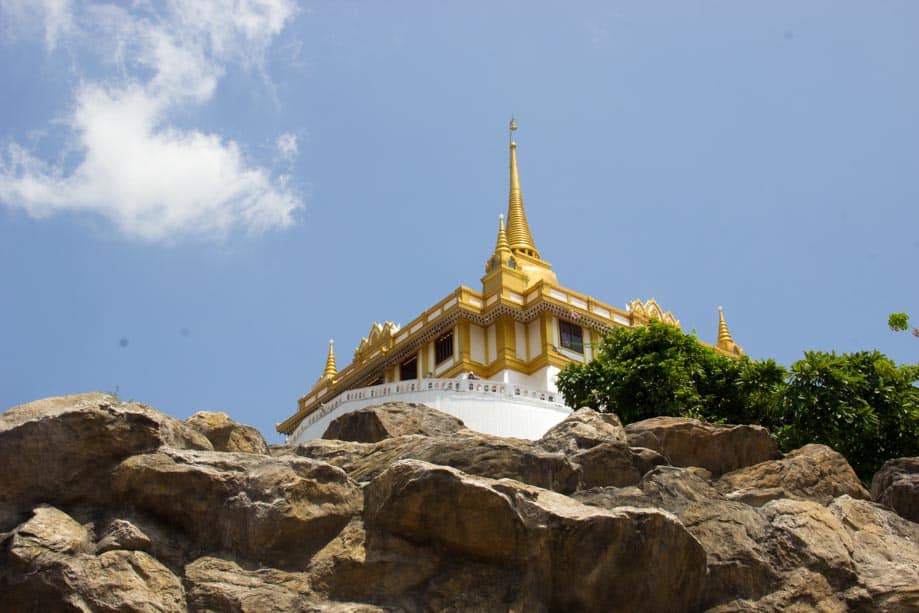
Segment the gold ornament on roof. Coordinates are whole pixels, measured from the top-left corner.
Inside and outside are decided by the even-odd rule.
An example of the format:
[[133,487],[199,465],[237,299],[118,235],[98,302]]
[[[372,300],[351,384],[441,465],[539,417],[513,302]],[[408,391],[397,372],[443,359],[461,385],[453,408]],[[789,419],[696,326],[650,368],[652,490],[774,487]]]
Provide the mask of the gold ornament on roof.
[[382,353],[386,353],[392,347],[394,334],[400,330],[399,325],[389,321],[382,324],[376,322],[372,325],[367,337],[362,338],[354,353],[354,358],[356,362],[364,362],[375,350],[379,349]]
[[[511,139],[510,146],[510,184],[507,223],[507,237],[510,248],[515,254],[519,252],[538,259],[540,257],[533,241],[526,217],[520,184],[516,154],[517,144]],[[513,117],[510,126],[511,133],[517,129],[517,125]]]
[[325,368],[323,374],[323,378],[333,378],[337,373],[337,368],[334,353],[334,341],[330,339],[327,358]]
[[742,356],[743,350],[734,340],[729,330],[724,316],[723,307],[718,307],[719,314],[718,337],[717,336],[716,346],[721,349],[735,355]]
[[680,329],[680,322],[673,316],[672,312],[668,311],[664,312],[653,297],[644,303],[639,299],[632,300],[627,306],[630,313],[642,322],[653,319],[658,320],[663,323]]

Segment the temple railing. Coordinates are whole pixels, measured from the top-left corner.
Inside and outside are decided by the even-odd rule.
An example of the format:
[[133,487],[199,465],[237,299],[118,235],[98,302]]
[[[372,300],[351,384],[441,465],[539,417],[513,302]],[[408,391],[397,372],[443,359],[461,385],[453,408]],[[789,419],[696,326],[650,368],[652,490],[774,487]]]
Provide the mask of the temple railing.
[[458,378],[453,379],[437,378],[420,379],[388,383],[346,390],[327,402],[323,403],[306,417],[301,422],[288,438],[294,440],[305,430],[343,405],[349,403],[377,399],[381,402],[397,399],[401,396],[440,392],[465,394],[490,395],[506,399],[523,401],[557,407],[565,407],[561,395],[557,392],[534,388],[519,384],[499,382],[482,379]]

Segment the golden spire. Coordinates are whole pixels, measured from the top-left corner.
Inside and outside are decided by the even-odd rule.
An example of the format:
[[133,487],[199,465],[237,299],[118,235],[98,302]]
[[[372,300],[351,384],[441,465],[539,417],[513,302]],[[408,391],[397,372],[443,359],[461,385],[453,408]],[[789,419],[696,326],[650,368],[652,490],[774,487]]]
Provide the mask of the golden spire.
[[504,224],[504,216],[502,213],[499,217],[499,228],[496,243],[495,253],[510,252],[510,248],[508,242]]
[[512,117],[509,128],[510,132],[510,186],[507,223],[507,236],[510,248],[515,253],[520,252],[536,258],[540,257],[535,247],[527,221],[524,208],[517,165],[516,150],[517,146],[513,139],[513,132],[517,130],[516,120]]
[[743,355],[743,351],[740,347],[734,340],[729,330],[724,317],[723,309],[720,305],[718,308],[719,314],[718,337],[717,336],[716,346],[723,350],[731,352],[737,355]]
[[337,368],[334,353],[334,341],[330,339],[329,342],[329,348],[325,368],[322,377],[324,379],[328,378],[329,379],[333,378],[337,373]]

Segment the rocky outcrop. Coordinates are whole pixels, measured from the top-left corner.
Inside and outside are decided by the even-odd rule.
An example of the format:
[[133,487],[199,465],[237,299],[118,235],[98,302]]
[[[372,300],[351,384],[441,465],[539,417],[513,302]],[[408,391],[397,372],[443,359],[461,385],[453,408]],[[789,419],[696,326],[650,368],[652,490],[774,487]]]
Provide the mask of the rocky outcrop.
[[17,528],[8,539],[5,564],[0,567],[0,588],[4,612],[58,611],[185,611],[185,590],[178,578],[167,568],[148,554],[140,551],[112,550],[95,555],[91,537],[87,530],[65,513],[51,507],[44,506],[36,509],[32,518]]
[[627,443],[626,433],[617,415],[608,413],[600,413],[588,408],[583,408],[574,412],[561,422],[552,428],[539,440],[539,444],[547,450],[569,452],[580,450],[589,449],[601,444],[617,441]]
[[233,561],[212,557],[201,557],[185,567],[184,579],[188,589],[188,609],[193,612],[230,611],[244,613],[259,613],[271,611],[302,613],[316,610],[306,573],[292,573],[268,568],[257,570],[245,570]]
[[[393,465],[370,483],[366,491],[365,520],[370,527],[378,527],[412,541],[433,544],[457,555],[496,564],[519,566],[526,577],[525,590],[541,595],[552,609],[592,611],[627,610],[683,611],[695,606],[705,574],[705,552],[672,515],[656,510],[624,507],[606,511],[586,506],[564,496],[510,480],[493,480],[470,476],[454,469],[406,459]],[[615,575],[618,581],[606,580]]]
[[563,454],[547,451],[531,441],[491,436],[466,430],[449,437],[430,437],[413,435],[390,438],[377,443],[357,443],[338,441],[316,440],[305,443],[296,450],[299,455],[327,462],[340,467],[357,481],[367,481],[378,475],[391,464],[402,459],[416,459],[457,468],[471,474],[496,478],[511,477],[541,487],[563,492],[571,492],[577,488],[580,476],[577,466]]
[[323,435],[323,439],[333,439],[369,443],[378,442],[388,438],[415,434],[427,436],[446,436],[466,428],[462,421],[452,416],[417,403],[388,402],[379,405],[358,410],[342,415],[331,422]]
[[674,417],[657,417],[629,424],[626,428],[629,445],[648,448],[660,453],[672,464],[678,466],[694,466],[704,468],[717,475],[729,472],[764,461],[782,457],[777,444],[766,428],[759,426],[726,426],[706,423],[693,419]]
[[225,550],[251,561],[272,560],[276,567],[285,568],[302,563],[335,536],[361,508],[362,498],[359,489],[341,470],[327,464],[297,457],[279,458],[249,454],[178,450],[164,448],[155,453],[132,456],[121,463],[114,471],[113,488],[120,500],[150,515],[167,520],[186,534],[190,542],[205,550]]
[[0,415],[0,516],[0,531],[13,525],[36,504],[105,503],[108,496],[111,470],[126,457],[155,450],[164,444],[177,449],[212,449],[206,438],[177,420],[142,404],[122,402],[112,396],[92,393],[43,399],[15,407]]
[[[320,440],[292,449],[242,445],[230,432],[246,432],[227,418],[206,416],[183,423],[143,406],[96,393],[29,403],[0,417],[0,560],[0,607],[5,611],[338,611],[517,610],[898,611],[919,609],[919,525],[890,510],[909,515],[913,459],[891,461],[876,477],[874,504],[843,457],[827,447],[813,444],[777,458],[757,428],[715,426],[689,420],[653,420],[624,430],[613,416],[580,409],[536,442],[474,433],[432,409],[403,405],[369,410],[372,442]],[[207,439],[190,425],[207,421],[217,424]]]
[[828,509],[845,529],[851,540],[851,557],[858,580],[868,594],[865,605],[876,610],[901,611],[919,610],[919,524],[900,518],[876,504],[842,495],[831,503]]
[[186,425],[205,436],[217,451],[250,453],[270,455],[269,449],[265,440],[259,432],[253,427],[239,424],[229,418],[228,414],[221,412],[202,412],[196,413],[185,421]]
[[[389,465],[401,459],[415,459],[456,468],[468,473],[493,478],[511,478],[565,494],[580,489],[610,485],[622,486],[637,483],[643,474],[656,465],[666,462],[663,456],[649,449],[631,448],[625,441],[625,433],[615,415],[600,414],[590,409],[581,409],[553,428],[540,441],[496,437],[464,429],[457,430],[448,435],[408,435],[392,436],[375,443],[364,443],[322,439],[307,442],[297,449],[297,454],[331,463],[344,469],[354,480],[365,481],[373,478]],[[427,419],[433,423],[451,423],[452,417],[430,408],[419,409],[416,404],[399,407],[413,425]],[[370,407],[368,415],[377,416],[377,409],[393,418],[381,407]]]
[[723,475],[714,485],[730,499],[738,500],[754,505],[761,505],[771,500],[785,498],[815,501],[825,505],[838,496],[846,495],[861,499],[869,499],[869,494],[861,484],[854,471],[842,455],[827,446],[812,444],[786,454],[783,458],[762,463]]
[[908,520],[919,523],[919,457],[906,457],[887,461],[873,478],[871,489],[871,496],[874,501],[886,505]]

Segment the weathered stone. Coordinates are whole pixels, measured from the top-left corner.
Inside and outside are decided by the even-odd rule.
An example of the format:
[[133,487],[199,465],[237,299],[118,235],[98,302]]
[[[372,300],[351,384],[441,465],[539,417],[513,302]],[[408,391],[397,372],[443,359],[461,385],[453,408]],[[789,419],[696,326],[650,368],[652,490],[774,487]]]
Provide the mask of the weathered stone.
[[578,452],[570,456],[571,461],[581,469],[579,488],[589,488],[607,486],[626,486],[638,483],[642,475],[636,467],[636,461],[631,449],[628,444],[620,441],[612,441],[599,444],[590,448]]
[[184,575],[188,593],[187,599],[190,612],[214,612],[259,613],[273,611],[300,613],[314,610],[307,573],[296,573],[267,568],[251,571],[242,569],[236,562],[212,557],[202,557],[187,565]]
[[117,519],[110,523],[102,538],[98,542],[96,548],[96,554],[111,550],[128,550],[149,551],[151,544],[149,537],[141,530],[129,521]]
[[872,499],[891,508],[903,517],[911,521],[919,523],[919,457],[905,457],[887,461],[873,478],[871,490]]
[[97,393],[43,399],[15,407],[0,415],[0,510],[4,523],[14,517],[17,511],[28,511],[34,504],[45,503],[61,505],[81,502],[106,503],[109,497],[109,482],[111,469],[129,455],[152,451],[163,445],[179,448],[211,449],[207,439],[175,419],[144,405],[133,403],[124,403],[113,397]]
[[803,569],[790,575],[775,590],[757,600],[739,599],[720,604],[706,610],[706,613],[803,613],[815,611],[822,613],[845,613],[850,610],[847,600],[847,594],[841,593],[836,589],[820,574]]
[[214,450],[218,451],[252,453],[269,455],[269,449],[267,443],[258,430],[253,427],[239,424],[229,418],[228,414],[221,412],[202,412],[196,413],[184,421],[188,426],[204,435],[212,443]]
[[331,541],[311,559],[309,569],[310,579],[313,589],[316,593],[335,600],[351,600],[375,602],[400,600],[405,595],[425,584],[438,570],[440,559],[432,549],[414,544],[384,530],[367,529],[361,519],[355,518]]
[[209,550],[225,549],[252,561],[271,560],[275,567],[284,568],[301,563],[337,534],[361,507],[362,497],[359,489],[340,469],[323,463],[297,457],[276,458],[262,455],[205,451],[180,451],[165,448],[156,453],[133,456],[120,464],[114,474],[113,487],[124,501],[143,511],[171,522],[184,531],[190,540]]
[[91,548],[88,532],[65,513],[49,507],[37,508],[33,518],[18,528],[10,539],[0,581],[3,610],[11,613],[39,611],[139,611],[160,612],[185,611],[185,595],[181,583],[168,569],[146,553],[133,551],[109,551],[97,556],[87,553]]
[[530,589],[541,590],[542,600],[554,609],[594,611],[645,609],[659,611],[685,610],[696,605],[705,573],[705,551],[671,514],[653,510],[624,507],[609,511],[586,506],[562,495],[509,480],[493,480],[467,475],[454,469],[406,459],[395,464],[367,485],[364,518],[368,526],[382,528],[418,543],[432,543],[454,553],[482,561],[519,566],[530,576]]
[[588,408],[583,408],[574,412],[547,432],[538,442],[547,450],[573,453],[579,450],[588,449],[604,443],[618,441],[623,443],[627,442],[626,434],[619,419],[615,414],[607,413],[600,413]]
[[624,506],[647,508],[658,508],[657,502],[643,492],[639,487],[633,486],[620,487],[606,486],[580,490],[569,495],[574,499],[584,504],[605,509],[613,509]]
[[715,487],[729,498],[759,507],[771,500],[785,498],[816,501],[826,505],[838,496],[845,495],[868,500],[869,495],[848,463],[842,455],[826,446],[811,444],[786,454],[783,458],[762,463],[723,475],[715,483]]
[[853,541],[837,518],[824,506],[816,502],[799,500],[774,500],[761,507],[762,514],[770,524],[768,541],[775,568],[786,571],[794,571],[803,568],[820,573],[836,588],[844,589],[854,584],[857,578],[852,557]]
[[397,402],[389,402],[369,407],[347,413],[332,421],[323,435],[323,439],[333,439],[369,443],[378,442],[387,438],[415,434],[427,436],[446,436],[465,428],[463,422],[457,418],[422,404]]
[[299,455],[321,460],[342,468],[356,481],[369,481],[393,463],[402,459],[416,459],[457,468],[467,473],[494,478],[513,478],[536,486],[563,492],[575,491],[581,477],[578,467],[562,454],[547,451],[532,441],[487,435],[467,430],[463,430],[449,437],[412,435],[390,438],[373,444],[328,440],[313,440],[302,445],[296,450]]
[[665,457],[661,454],[651,449],[640,447],[631,447],[633,460],[633,464],[638,471],[642,476],[657,466],[667,465],[668,463]]
[[706,580],[704,601],[710,605],[739,597],[748,598],[761,596],[771,591],[779,579],[766,546],[769,524],[757,510],[742,503],[722,500],[712,500],[690,504],[682,508],[678,516],[685,527],[703,546],[707,554],[708,575]]
[[638,487],[659,507],[679,515],[687,507],[699,503],[703,504],[713,500],[723,500],[723,496],[710,485],[710,473],[704,469],[690,467],[658,466],[643,476]]
[[919,524],[904,519],[879,505],[842,495],[829,505],[828,511],[836,517],[851,537],[853,545],[852,557],[859,580],[865,587],[871,598],[871,606],[866,609],[885,611],[919,611]]
[[644,447],[660,452],[672,465],[702,467],[717,475],[765,461],[781,457],[777,443],[767,430],[760,426],[739,425],[735,426],[718,425],[687,418],[671,417],[657,417],[629,424],[626,428],[629,444],[638,447]]

